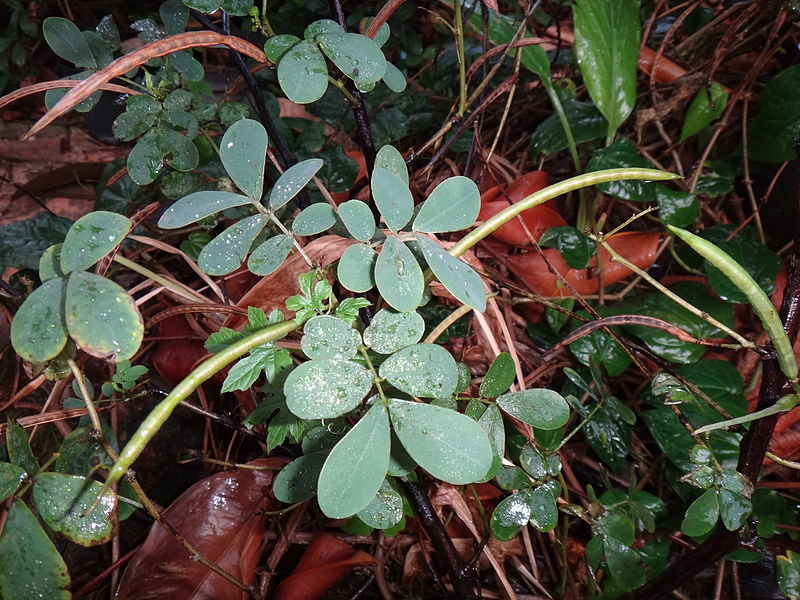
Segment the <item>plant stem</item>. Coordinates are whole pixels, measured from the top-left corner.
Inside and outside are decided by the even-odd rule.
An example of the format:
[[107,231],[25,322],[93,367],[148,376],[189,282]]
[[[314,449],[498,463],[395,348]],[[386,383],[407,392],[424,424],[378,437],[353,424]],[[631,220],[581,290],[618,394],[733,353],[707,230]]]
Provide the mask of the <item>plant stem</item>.
[[165,288],[170,290],[195,302],[206,304],[207,300],[201,296],[193,293],[187,288],[178,285],[174,282],[160,275],[119,254],[115,254],[113,260],[119,264],[152,280]]
[[461,0],[454,0],[454,27],[456,42],[456,48],[459,65],[459,101],[457,113],[457,117],[462,117],[466,110],[466,101],[467,97],[465,60],[464,39],[464,32],[461,7]]
[[262,329],[232,344],[217,354],[204,361],[188,375],[155,407],[151,411],[122,451],[109,473],[106,483],[106,488],[121,478],[128,470],[139,456],[148,442],[154,437],[180,402],[186,399],[198,386],[212,377],[226,366],[262,344],[280,339],[299,327],[297,322],[290,320]]
[[526,210],[542,204],[552,199],[572,191],[601,183],[626,180],[670,180],[679,178],[678,175],[654,169],[630,168],[620,168],[598,171],[580,175],[549,186],[530,195],[493,216],[464,237],[450,248],[449,253],[457,258],[476,245],[480,241]]

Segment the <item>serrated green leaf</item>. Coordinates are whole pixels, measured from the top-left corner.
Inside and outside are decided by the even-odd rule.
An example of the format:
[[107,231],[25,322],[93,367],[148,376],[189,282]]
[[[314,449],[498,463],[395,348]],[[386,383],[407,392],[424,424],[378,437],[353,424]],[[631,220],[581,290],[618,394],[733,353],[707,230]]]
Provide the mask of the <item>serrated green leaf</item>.
[[249,270],[256,275],[265,276],[270,274],[281,266],[291,250],[294,242],[292,236],[280,234],[271,237],[257,247],[252,253],[248,259],[247,264]]
[[357,240],[363,242],[369,242],[375,234],[375,221],[371,211],[367,204],[358,200],[350,200],[339,205],[338,210],[339,216],[350,234]]
[[316,158],[312,158],[300,162],[287,169],[279,178],[276,182],[269,195],[269,208],[274,211],[280,208],[286,204],[300,192],[316,174],[324,164],[323,160]]
[[438,185],[422,205],[414,221],[413,229],[420,232],[433,233],[459,231],[473,225],[477,218],[480,208],[480,194],[476,185],[471,179],[460,176],[455,176],[447,179]]
[[375,284],[373,273],[376,265],[377,255],[369,246],[362,244],[355,244],[345,250],[337,266],[337,279],[348,290],[360,293],[365,292],[373,288]]
[[376,167],[371,177],[372,192],[376,205],[386,224],[393,231],[399,231],[408,223],[413,213],[414,205],[413,198],[407,184],[396,174],[386,169]]
[[569,406],[564,398],[555,391],[543,388],[535,388],[505,394],[497,398],[497,403],[501,408],[512,416],[524,422],[540,429],[553,430],[565,425],[569,418]]
[[45,40],[56,55],[78,66],[93,69],[97,67],[97,63],[85,38],[82,33],[70,20],[60,17],[47,17],[42,24],[42,33]]
[[306,40],[301,40],[285,52],[279,62],[277,71],[279,83],[283,91],[290,100],[299,104],[307,104],[320,99],[324,94],[328,86],[328,72],[325,60],[318,47]]
[[324,231],[332,227],[336,222],[336,218],[334,210],[328,203],[320,202],[311,205],[307,207],[297,216],[292,224],[292,231],[294,235],[301,236],[306,236],[315,235]]
[[386,407],[381,404],[375,404],[337,444],[330,453],[320,473],[318,485],[318,502],[323,513],[330,518],[343,518],[348,517],[364,509],[372,500],[378,491],[387,473],[390,451],[390,438],[389,419]]
[[265,215],[258,214],[243,219],[233,224],[205,245],[198,256],[198,264],[203,271],[211,275],[225,275],[234,271],[242,265],[255,239],[266,225],[267,219]]
[[47,281],[31,293],[17,311],[11,324],[10,335],[13,348],[23,359],[33,362],[43,362],[57,356],[65,346],[67,339],[67,332],[65,324],[64,301],[66,290],[66,282],[59,277]]
[[507,392],[516,377],[515,366],[510,354],[506,352],[502,352],[495,358],[486,374],[480,387],[480,395],[485,398],[495,398]]
[[440,246],[435,242],[424,236],[417,236],[417,241],[430,268],[436,277],[454,297],[466,305],[470,306],[481,312],[486,309],[486,296],[482,279],[475,270],[464,262],[450,255]]
[[336,317],[327,315],[321,315],[312,318],[305,324],[303,337],[301,341],[301,348],[309,359],[319,359],[344,360],[354,357],[358,353],[358,349],[361,344],[361,335],[342,320]]
[[189,195],[177,201],[164,212],[157,223],[159,227],[165,229],[176,229],[201,220],[223,210],[244,205],[253,202],[247,197],[242,195],[218,191],[200,191]]
[[131,296],[119,285],[109,280],[94,274],[82,271],[76,271],[71,274],[67,283],[65,306],[65,321],[70,336],[80,348],[93,356],[104,358],[112,355],[116,361],[129,359],[139,350],[143,337],[143,323],[142,318]]
[[388,304],[395,309],[402,312],[407,312],[415,309],[422,300],[424,288],[424,277],[418,262],[409,248],[394,236],[389,236],[385,241],[376,261],[374,275],[376,284],[381,295]]
[[444,481],[455,484],[464,484],[481,480],[489,470],[493,461],[492,448],[484,431],[475,421],[460,413],[432,405],[392,399],[388,403],[393,430],[411,457],[432,475]]
[[365,397],[372,387],[372,377],[369,371],[354,362],[322,359],[309,361],[298,366],[289,374],[284,385],[287,405],[293,414],[304,419],[324,419],[338,417],[356,408]]
[[101,495],[104,485],[93,480],[61,473],[46,472],[37,474],[34,479],[32,497],[39,514],[48,526],[76,543],[87,546],[103,543],[111,539],[113,533],[115,517],[114,513],[117,502],[116,494],[108,490]]
[[104,211],[93,211],[78,219],[70,228],[61,247],[61,270],[65,273],[77,270],[86,270],[107,254],[122,241],[132,227],[131,220],[120,214]]
[[223,136],[219,146],[220,158],[225,169],[233,181],[244,193],[255,201],[259,201],[263,192],[264,171],[268,144],[268,139],[266,131],[260,122],[250,119],[241,119],[230,126]]
[[69,600],[73,597],[70,588],[70,579],[67,567],[56,548],[31,511],[21,499],[16,499],[8,512],[0,540],[0,594],[4,598],[19,600]]
[[292,364],[291,357],[286,349],[277,347],[274,343],[270,342],[254,348],[248,356],[239,360],[229,371],[223,383],[221,391],[226,392],[249,389],[255,382],[261,372],[265,372],[269,381],[274,381],[276,373]]
[[455,361],[448,351],[442,347],[435,344],[416,344],[406,347],[394,353],[382,363],[379,369],[379,375],[396,388],[410,395],[427,398],[445,398],[452,395],[458,383],[458,369]]
[[390,354],[418,342],[424,333],[425,329],[425,322],[421,315],[415,311],[403,313],[384,308],[378,311],[374,316],[370,324],[364,331],[364,343],[373,350],[381,354]]
[[574,48],[581,73],[591,97],[609,124],[607,140],[611,141],[617,129],[627,118],[633,110],[636,99],[636,78],[639,53],[640,27],[640,1],[630,0],[622,2],[609,2],[605,0],[582,0],[573,6],[575,33]]

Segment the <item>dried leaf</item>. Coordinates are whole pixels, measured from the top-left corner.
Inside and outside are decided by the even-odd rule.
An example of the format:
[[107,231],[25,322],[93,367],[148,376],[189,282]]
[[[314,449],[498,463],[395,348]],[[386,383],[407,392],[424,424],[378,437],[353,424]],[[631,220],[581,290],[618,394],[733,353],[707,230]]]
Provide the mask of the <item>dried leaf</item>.
[[[164,519],[172,525],[203,555],[248,585],[253,583],[266,521],[261,511],[276,510],[277,504],[270,492],[274,471],[266,470],[238,469],[213,475],[194,484],[163,512]],[[141,600],[170,598],[190,600],[245,600],[248,595],[198,562],[160,525],[153,524],[148,537],[124,573],[116,600]],[[279,468],[285,461],[278,459],[261,459],[249,464],[255,466]]]
[[362,551],[353,550],[349,545],[334,536],[324,533],[317,533],[314,537],[290,576],[279,585],[272,600],[315,600],[321,597],[334,583],[357,567],[375,565],[375,559],[370,555]]

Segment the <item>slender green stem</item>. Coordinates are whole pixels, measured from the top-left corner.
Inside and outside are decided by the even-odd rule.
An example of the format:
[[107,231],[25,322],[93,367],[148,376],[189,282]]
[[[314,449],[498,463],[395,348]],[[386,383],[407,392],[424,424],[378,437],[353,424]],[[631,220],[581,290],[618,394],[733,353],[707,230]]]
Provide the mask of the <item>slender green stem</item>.
[[789,381],[797,387],[798,377],[798,364],[791,344],[778,314],[769,298],[749,273],[729,255],[712,243],[688,231],[668,225],[669,231],[680,238],[699,254],[718,269],[746,296],[768,335],[775,350],[780,368]]
[[[291,237],[293,244],[295,248],[305,261],[309,267],[314,268],[315,265],[299,244],[293,235],[274,214],[272,211],[268,211],[268,215],[271,221],[280,229],[283,234]],[[255,206],[261,206],[257,202]]]
[[193,293],[189,290],[162,276],[157,274],[143,266],[117,253],[112,260],[117,263],[152,280],[165,288],[170,290],[195,302],[201,303],[205,303],[206,299],[199,295]]
[[632,168],[620,168],[599,171],[583,174],[549,186],[530,195],[493,216],[464,237],[450,248],[449,253],[455,257],[459,257],[489,235],[526,210],[542,204],[552,199],[572,191],[606,182],[628,180],[670,180],[679,178],[678,175],[654,169]]
[[694,433],[697,435],[720,429],[726,429],[732,426],[746,423],[769,416],[783,412],[787,412],[797,406],[800,402],[800,398],[795,393],[781,397],[776,403],[769,407],[761,410],[738,417],[710,424],[696,429]]
[[139,456],[147,444],[161,428],[178,404],[185,399],[200,385],[212,377],[230,363],[246,354],[258,346],[280,339],[300,326],[293,319],[260,330],[234,343],[202,363],[188,375],[155,407],[151,411],[122,451],[118,459],[110,471],[106,483],[106,488],[121,478]]
[[93,426],[98,436],[103,436],[103,431],[99,416],[87,388],[81,371],[73,359],[68,359],[68,363],[82,396],[91,420]]
[[635,273],[659,291],[687,310],[705,321],[721,330],[731,337],[735,339],[742,347],[753,350],[757,347],[752,341],[748,340],[707,313],[699,309],[670,290],[634,264],[623,257],[604,239],[600,239],[590,235],[589,237],[600,243],[609,253],[614,260]]
[[466,111],[467,99],[465,68],[464,33],[461,6],[461,0],[454,0],[454,26],[459,67],[459,104],[457,114],[458,117],[462,117]]
[[340,91],[347,99],[352,105],[358,105],[358,100],[348,91],[344,82],[329,75],[328,78],[329,82],[339,89]]
[[577,174],[581,174],[582,168],[581,163],[573,133],[562,104],[554,85],[551,81],[542,79],[542,83],[547,93],[562,127],[565,135],[572,160]]

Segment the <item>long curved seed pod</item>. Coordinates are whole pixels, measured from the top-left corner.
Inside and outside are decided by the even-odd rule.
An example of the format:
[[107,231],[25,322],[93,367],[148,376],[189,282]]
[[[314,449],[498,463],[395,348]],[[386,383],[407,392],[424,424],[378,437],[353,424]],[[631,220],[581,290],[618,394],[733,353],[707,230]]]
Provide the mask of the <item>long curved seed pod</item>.
[[748,272],[728,254],[712,243],[690,232],[667,224],[668,230],[685,242],[694,250],[728,277],[731,281],[748,299],[754,311],[759,318],[774,347],[781,370],[790,382],[796,383],[798,378],[798,364],[788,337],[778,314],[769,298]]

